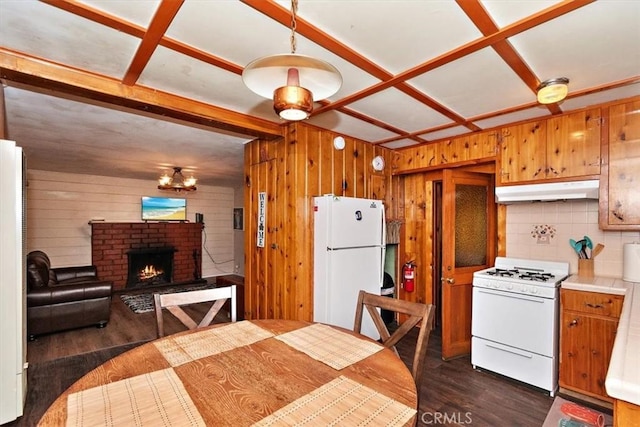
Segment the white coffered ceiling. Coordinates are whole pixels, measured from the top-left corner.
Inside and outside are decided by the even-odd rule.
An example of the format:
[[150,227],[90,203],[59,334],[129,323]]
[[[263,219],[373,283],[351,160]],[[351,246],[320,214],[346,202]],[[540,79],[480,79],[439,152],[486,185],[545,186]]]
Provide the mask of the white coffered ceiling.
[[[283,123],[272,110],[271,103],[246,89],[241,78],[242,68],[256,58],[290,51],[290,2],[259,0],[134,0],[128,1],[0,0],[0,72],[3,79],[8,135],[26,150],[30,167],[37,169],[154,179],[161,169],[174,165],[193,170],[203,184],[224,184],[242,180],[243,144]],[[344,83],[336,95],[317,104],[309,123],[393,149],[536,117],[547,116],[607,101],[640,95],[640,2],[629,0],[569,1],[505,0],[299,0],[296,52],[326,60],[339,69]],[[535,88],[541,80],[562,76],[570,78],[569,98],[560,104],[544,107],[535,103]],[[168,107],[152,97],[154,93],[180,102]],[[140,103],[118,101],[119,97],[134,99]]]

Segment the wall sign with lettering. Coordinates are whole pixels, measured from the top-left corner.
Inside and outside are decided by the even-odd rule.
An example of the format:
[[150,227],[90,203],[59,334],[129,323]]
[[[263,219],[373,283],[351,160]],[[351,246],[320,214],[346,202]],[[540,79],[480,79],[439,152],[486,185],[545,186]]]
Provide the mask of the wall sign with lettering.
[[265,247],[265,243],[266,211],[266,205],[267,197],[266,192],[258,192],[258,209],[257,232],[257,247]]

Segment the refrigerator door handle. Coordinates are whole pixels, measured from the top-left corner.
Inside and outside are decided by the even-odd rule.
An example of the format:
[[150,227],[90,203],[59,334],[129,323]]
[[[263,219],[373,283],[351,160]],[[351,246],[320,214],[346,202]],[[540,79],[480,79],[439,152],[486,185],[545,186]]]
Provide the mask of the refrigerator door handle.
[[381,216],[382,224],[381,231],[382,229],[381,242],[382,247],[381,256],[380,281],[380,287],[384,282],[384,278],[386,254],[386,221],[384,205],[385,204],[381,203]]
[[367,246],[360,246],[340,247],[327,247],[327,251],[332,251],[349,250],[365,248],[378,248],[376,247],[384,248],[384,245],[371,245]]

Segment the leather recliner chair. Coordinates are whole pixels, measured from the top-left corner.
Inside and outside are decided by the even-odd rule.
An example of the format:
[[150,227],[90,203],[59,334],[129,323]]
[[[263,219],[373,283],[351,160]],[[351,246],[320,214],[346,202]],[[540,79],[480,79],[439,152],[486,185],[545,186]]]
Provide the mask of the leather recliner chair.
[[43,251],[33,251],[27,255],[27,332],[31,341],[36,335],[76,328],[93,325],[104,328],[109,320],[113,282],[98,280],[97,273],[95,266],[68,267],[60,268],[51,268],[48,256]]

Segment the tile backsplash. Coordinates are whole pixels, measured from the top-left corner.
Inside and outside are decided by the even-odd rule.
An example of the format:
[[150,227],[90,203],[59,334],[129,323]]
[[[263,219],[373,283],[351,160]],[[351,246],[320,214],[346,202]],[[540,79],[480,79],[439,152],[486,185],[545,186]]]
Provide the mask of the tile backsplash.
[[599,276],[616,277],[621,278],[623,269],[622,260],[623,243],[640,242],[640,231],[603,231],[598,228],[598,200],[580,200],[578,201],[512,204],[507,206],[506,243],[506,255],[513,258],[536,259],[552,261],[569,261],[571,275],[578,272],[578,256],[569,243],[569,239],[580,240],[586,235],[592,240],[594,246],[600,242],[606,247],[595,259],[595,274]]

